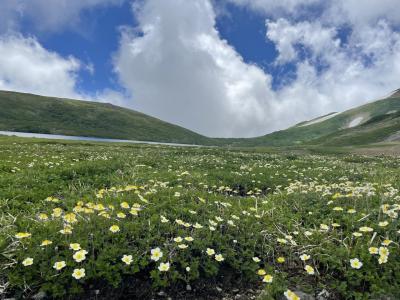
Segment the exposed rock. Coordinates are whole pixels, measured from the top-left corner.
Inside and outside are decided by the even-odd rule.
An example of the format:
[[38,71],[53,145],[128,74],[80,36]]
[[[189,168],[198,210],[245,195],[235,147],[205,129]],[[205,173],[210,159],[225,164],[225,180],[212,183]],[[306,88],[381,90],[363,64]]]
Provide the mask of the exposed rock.
[[294,290],[293,292],[300,297],[301,300],[316,300],[315,297],[309,294],[302,292],[303,291]]
[[325,289],[324,289],[320,292],[319,292],[316,298],[316,300],[328,300],[330,296],[330,293]]

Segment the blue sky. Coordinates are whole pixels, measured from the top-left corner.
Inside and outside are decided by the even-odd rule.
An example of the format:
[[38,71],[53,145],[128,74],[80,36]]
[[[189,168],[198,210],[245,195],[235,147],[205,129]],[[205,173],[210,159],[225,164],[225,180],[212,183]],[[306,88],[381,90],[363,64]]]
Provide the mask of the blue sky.
[[[95,72],[92,73],[85,69],[79,71],[78,89],[84,93],[94,93],[105,88],[116,89],[122,89],[113,71],[112,56],[118,49],[119,33],[122,26],[137,26],[137,21],[132,11],[132,2],[124,1],[121,5],[102,7],[95,7],[90,10],[82,11],[80,21],[76,26],[57,32],[44,32],[33,30],[31,20],[22,20],[20,31],[25,35],[35,35],[42,45],[47,49],[58,53],[64,56],[72,55],[82,61],[94,67]],[[291,70],[290,66],[274,67],[272,63],[277,55],[274,43],[268,41],[265,35],[265,19],[263,15],[230,3],[224,7],[224,13],[218,17],[216,26],[222,38],[227,40],[241,55],[246,62],[257,65],[273,74],[274,85],[279,85]]]
[[380,97],[399,87],[400,69],[400,18],[396,11],[396,0],[373,0],[366,2],[360,11],[358,0],[284,0],[280,1],[266,0],[86,0],[77,1],[56,0],[4,0],[0,5],[0,88],[46,95],[109,102],[141,111],[206,135],[232,137],[260,135],[290,126],[298,122],[334,111],[341,111]]
[[102,7],[95,7],[92,9],[82,11],[79,24],[71,28],[67,28],[59,32],[32,32],[29,22],[22,27],[22,32],[26,35],[36,34],[38,39],[45,48],[58,53],[64,56],[72,55],[82,61],[89,65],[93,65],[94,72],[90,72],[86,69],[80,70],[79,74],[78,89],[84,93],[94,93],[105,88],[116,89],[122,89],[113,71],[112,57],[113,53],[117,51],[119,40],[119,33],[121,26],[135,26],[135,18],[132,12],[131,4],[128,0],[121,5]]

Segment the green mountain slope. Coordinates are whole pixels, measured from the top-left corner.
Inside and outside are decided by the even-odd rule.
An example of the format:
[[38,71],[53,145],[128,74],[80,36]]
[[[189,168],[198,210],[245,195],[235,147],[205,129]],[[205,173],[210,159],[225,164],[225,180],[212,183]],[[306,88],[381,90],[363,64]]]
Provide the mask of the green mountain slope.
[[341,113],[332,113],[312,120],[299,123],[292,127],[263,136],[254,138],[209,138],[186,129],[160,120],[138,112],[109,104],[49,97],[13,92],[0,91],[0,130],[96,137],[177,143],[207,145],[218,145],[248,147],[257,146],[327,145],[334,146],[361,145],[385,141],[395,141],[400,140],[400,90],[396,90],[389,97],[357,107]]
[[0,130],[26,132],[43,133],[123,139],[192,144],[212,144],[213,140],[179,126],[174,125],[132,110],[105,103],[82,101],[40,96],[16,92],[0,91]]
[[230,141],[232,145],[241,146],[283,146],[313,144],[348,145],[355,144],[364,144],[389,140],[395,140],[398,132],[400,131],[400,120],[399,116],[400,108],[400,90],[396,90],[390,97],[360,106],[341,113],[333,113],[308,121],[300,123],[285,130],[278,131],[261,137],[246,139],[238,139]]
[[400,111],[395,113],[385,114],[376,116],[361,125],[355,127],[342,130],[323,137],[319,139],[312,141],[313,143],[336,146],[361,145],[382,142],[400,141]]

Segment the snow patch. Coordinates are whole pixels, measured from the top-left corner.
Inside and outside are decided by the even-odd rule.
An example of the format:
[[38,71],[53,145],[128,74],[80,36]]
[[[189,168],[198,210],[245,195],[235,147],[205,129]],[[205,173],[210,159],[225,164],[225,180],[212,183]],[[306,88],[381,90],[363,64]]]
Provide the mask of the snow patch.
[[392,92],[391,93],[389,97],[387,98],[395,98],[400,97],[400,89],[398,89]]
[[398,132],[397,132],[394,134],[393,134],[387,138],[386,139],[385,141],[391,142],[400,141],[400,131]]
[[357,117],[354,119],[348,124],[347,128],[350,128],[360,125],[361,123],[364,119],[364,117],[360,116],[361,117]]
[[308,126],[314,124],[319,123],[323,121],[327,120],[341,113],[339,112],[335,113],[333,113],[329,115],[322,117],[309,121],[304,124],[298,126],[301,127]]

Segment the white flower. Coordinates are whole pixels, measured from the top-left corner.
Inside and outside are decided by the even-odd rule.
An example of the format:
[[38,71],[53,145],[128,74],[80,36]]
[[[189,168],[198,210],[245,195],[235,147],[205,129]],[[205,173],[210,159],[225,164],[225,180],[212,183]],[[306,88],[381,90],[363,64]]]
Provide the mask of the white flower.
[[71,243],[69,246],[71,250],[77,251],[81,249],[81,248],[80,244],[76,243]]
[[180,243],[184,240],[180,237],[177,237],[173,239],[175,242]]
[[268,274],[263,277],[263,282],[268,283],[272,283],[273,279],[273,276],[272,276]]
[[164,223],[168,223],[169,221],[165,216],[161,216],[161,222]]
[[356,269],[360,269],[362,266],[363,265],[361,261],[357,258],[352,258],[354,259],[350,259],[350,263],[352,268]]
[[151,249],[151,259],[155,261],[158,261],[162,256],[163,258],[163,253],[158,246],[157,248]]
[[371,247],[368,249],[370,254],[378,254],[379,251],[377,247]]
[[387,263],[388,259],[388,256],[384,255],[380,255],[379,260],[378,258],[378,263],[380,264]]
[[290,290],[288,289],[284,294],[287,299],[290,300],[300,300],[300,297]]
[[329,230],[329,226],[325,224],[320,224],[320,229],[323,231],[328,231]]
[[74,269],[73,274],[72,272],[72,277],[73,277],[78,280],[84,277],[85,277],[85,269],[81,268],[82,269]]
[[123,261],[126,265],[130,265],[132,263],[133,259],[132,255],[123,255],[122,259],[121,257],[122,263]]
[[310,255],[304,254],[303,253],[300,257],[301,260],[304,261],[305,261],[310,259]]
[[170,267],[170,263],[168,262],[166,263],[160,263],[159,268],[158,266],[159,271],[164,272],[168,271]]
[[305,268],[304,268],[309,275],[314,275],[315,273],[314,268],[312,266],[308,265],[306,265]]
[[206,253],[210,256],[214,255],[215,254],[215,250],[210,248],[207,248]]
[[63,269],[66,265],[65,261],[57,261],[59,262],[55,262],[53,266],[54,269],[59,270]]
[[203,228],[203,226],[201,224],[197,223],[196,222],[193,226],[194,228],[199,229]]
[[33,263],[33,258],[27,257],[29,258],[24,259],[22,262],[23,265],[26,266],[31,266]]
[[73,256],[73,259],[77,262],[81,262],[86,259],[86,257],[87,251],[85,250],[82,250],[75,252]]
[[225,261],[224,260],[224,256],[223,258],[222,254],[218,254],[216,255],[215,256],[215,260],[219,262]]
[[116,233],[120,231],[120,229],[118,225],[112,225],[109,229],[112,233]]
[[387,247],[379,247],[379,255],[384,256],[389,256],[389,252],[390,253]]

